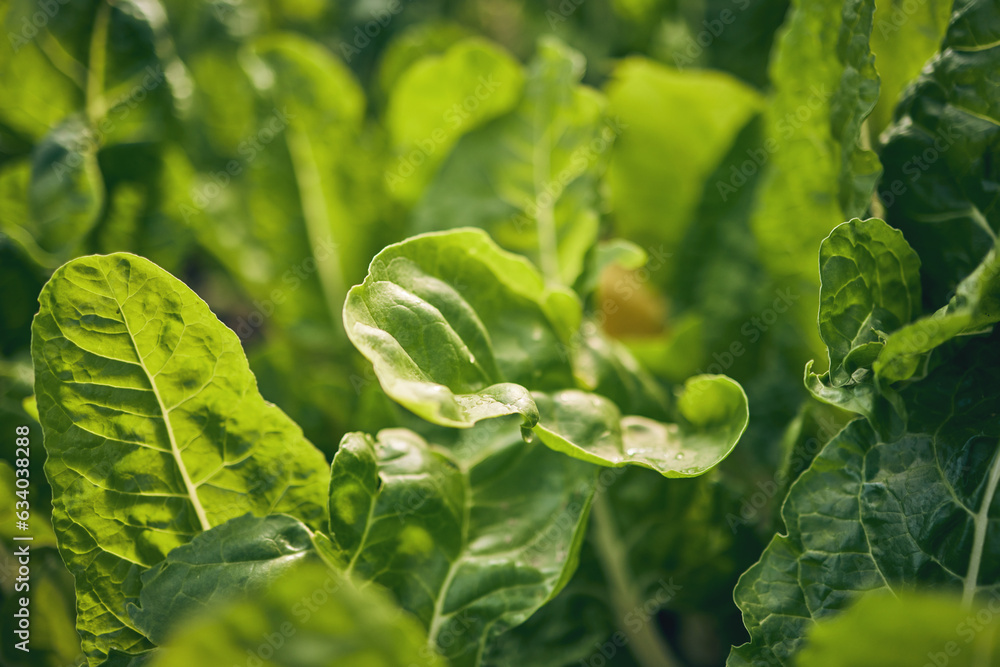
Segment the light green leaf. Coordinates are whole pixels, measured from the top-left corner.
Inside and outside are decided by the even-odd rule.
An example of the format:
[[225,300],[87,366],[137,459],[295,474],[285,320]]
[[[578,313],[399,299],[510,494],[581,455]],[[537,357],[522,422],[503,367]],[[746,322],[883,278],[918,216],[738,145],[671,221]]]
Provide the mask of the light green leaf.
[[813,623],[842,611],[850,603],[872,591],[904,592],[921,585],[959,592],[967,606],[983,595],[1000,593],[1000,562],[990,556],[1000,548],[1000,495],[996,494],[1000,472],[1000,426],[995,415],[1000,393],[994,374],[1000,359],[996,336],[970,342],[961,353],[923,380],[900,391],[907,418],[902,434],[889,438],[880,437],[866,420],[856,420],[829,442],[792,486],[781,511],[789,534],[775,536],[758,563],[743,575],[734,593],[752,642],[734,650],[729,665],[748,665],[762,660],[775,665],[791,665]]
[[444,22],[428,21],[409,26],[392,39],[380,56],[378,79],[382,94],[389,95],[399,79],[408,68],[429,55],[442,54],[455,44],[472,35],[467,29],[457,24]]
[[454,667],[478,665],[489,638],[524,621],[563,587],[575,568],[595,483],[596,468],[522,440],[516,420],[491,420],[461,434],[451,446],[432,445],[408,430],[384,430],[376,440],[360,433],[346,436],[333,462],[330,507],[332,536],[354,575],[380,583],[394,591],[401,605],[416,615],[428,630],[430,647],[436,646]]
[[442,54],[428,55],[411,64],[398,78],[390,94],[385,120],[395,154],[389,161],[386,177],[390,193],[406,203],[415,203],[460,137],[510,110],[520,99],[524,80],[520,64],[503,50],[480,38],[470,38],[452,45]]
[[194,292],[151,262],[127,253],[79,258],[57,270],[40,295],[41,308],[31,328],[35,387],[48,458],[44,469],[53,489],[53,520],[63,557],[77,581],[78,627],[90,662],[97,662],[113,647],[131,653],[149,645],[127,618],[126,601],[138,594],[139,574],[202,531],[243,514],[290,513],[317,527],[322,520],[327,479],[323,456],[304,439],[299,428],[276,407],[261,399],[236,335],[220,323]]
[[421,235],[386,248],[374,258],[364,283],[351,289],[344,310],[345,327],[352,342],[372,363],[386,394],[425,419],[446,426],[468,427],[481,419],[519,413],[530,427],[537,421],[537,412],[527,387],[538,389],[565,387],[574,383],[566,349],[582,315],[576,296],[565,290],[547,287],[535,268],[526,259],[500,250],[482,230],[470,229]]
[[873,139],[891,123],[893,110],[906,85],[918,76],[926,63],[937,51],[948,24],[952,4],[951,0],[926,0],[922,2],[908,3],[897,0],[876,0],[876,8],[871,36],[871,49],[874,55],[881,86],[879,99],[869,119]]
[[931,593],[905,593],[898,596],[874,595],[862,599],[837,617],[816,624],[807,635],[807,644],[795,663],[797,667],[910,667],[922,665],[936,665],[954,667],[977,667],[1000,662],[1000,628],[993,602],[979,609],[963,607],[957,598]]
[[583,269],[584,255],[598,239],[597,180],[621,126],[612,119],[605,121],[605,99],[593,89],[579,85],[585,65],[582,55],[552,37],[540,40],[536,56],[528,66],[523,98],[513,112],[463,137],[413,213],[412,230],[422,232],[468,226],[485,228],[503,248],[527,255],[541,268],[547,279],[571,285]]
[[692,223],[705,183],[741,130],[762,107],[763,99],[754,90],[723,73],[700,70],[681,71],[641,58],[630,58],[617,65],[607,89],[611,115],[621,120],[624,130],[615,148],[606,178],[610,190],[616,233],[641,243],[663,245],[667,252],[675,251]]
[[757,192],[751,224],[764,264],[777,279],[815,283],[815,249],[837,224],[865,214],[880,168],[875,154],[859,145],[862,123],[878,99],[878,81],[868,43],[871,31],[875,0],[793,0],[785,23],[776,39],[769,72],[774,87],[765,113],[767,138],[761,149],[767,153],[767,168]]
[[321,665],[344,667],[443,667],[443,661],[424,645],[424,634],[416,621],[400,610],[383,591],[369,585],[360,590],[342,576],[319,564],[309,564],[295,569],[279,580],[262,595],[190,620],[150,662],[150,667],[214,667],[246,663],[252,657],[275,667],[313,667]]
[[727,457],[746,428],[749,416],[746,397],[739,384],[723,376],[699,376],[689,379],[677,401],[679,424],[667,424],[640,416],[623,417],[615,404],[602,396],[576,390],[566,390],[550,395],[534,394],[541,418],[536,430],[543,442],[555,450],[604,466],[637,465],[655,470],[667,477],[693,477],[703,474]]
[[838,226],[820,246],[820,295],[819,328],[821,337],[828,348],[830,370],[820,376],[811,372],[812,362],[806,366],[805,385],[818,399],[864,415],[879,429],[888,428],[887,434],[898,427],[903,408],[891,387],[878,387],[871,367],[884,349],[887,332],[894,332],[921,312],[919,259],[899,232],[877,218],[863,220],[855,219]]
[[129,616],[139,631],[157,645],[162,645],[183,621],[217,604],[234,599],[251,599],[273,585],[280,576],[303,563],[313,553],[312,532],[298,520],[284,515],[271,515],[260,519],[249,514],[226,522],[194,537],[191,541],[172,550],[165,559],[143,573],[141,577],[142,587],[137,605],[129,604]]
[[830,377],[836,387],[853,381],[855,372],[869,369],[883,347],[879,332],[892,332],[911,321],[921,310],[919,275],[919,259],[899,232],[878,219],[861,220],[854,219],[837,227],[820,245],[820,272],[821,280],[819,326],[821,336],[829,349]]

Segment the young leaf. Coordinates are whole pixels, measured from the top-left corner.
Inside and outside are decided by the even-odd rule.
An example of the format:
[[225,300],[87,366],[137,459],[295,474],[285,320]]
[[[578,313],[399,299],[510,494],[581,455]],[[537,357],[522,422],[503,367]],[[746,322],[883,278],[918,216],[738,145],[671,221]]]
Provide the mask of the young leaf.
[[165,559],[143,573],[141,577],[142,588],[137,605],[129,604],[129,615],[138,630],[157,645],[162,645],[179,623],[209,607],[234,598],[249,599],[270,587],[286,572],[302,564],[313,553],[312,532],[298,520],[285,515],[271,515],[260,519],[249,514],[226,522],[194,537],[191,541],[172,550]]
[[344,324],[351,341],[372,363],[387,394],[420,416],[444,426],[468,427],[481,419],[519,413],[530,427],[537,423],[537,410],[526,386],[539,389],[573,385],[572,370],[564,352],[581,318],[581,306],[571,292],[546,286],[535,268],[526,259],[500,250],[482,230],[472,229],[422,235],[388,247],[374,258],[364,283],[351,289],[344,308]]
[[789,534],[775,537],[758,563],[744,574],[734,592],[752,641],[732,651],[730,666],[753,664],[759,660],[790,666],[813,622],[839,612],[864,593],[883,589],[897,593],[921,584],[959,591],[968,604],[979,594],[1000,591],[1000,563],[988,557],[1000,546],[1000,521],[995,517],[1000,500],[996,492],[1000,478],[999,427],[995,413],[1000,394],[994,371],[1000,361],[997,336],[970,342],[958,356],[923,380],[900,391],[908,415],[903,433],[890,439],[883,438],[864,420],[854,421],[829,443],[793,485],[781,510]]
[[830,370],[822,375],[812,374],[810,362],[806,369],[805,384],[818,399],[867,416],[875,424],[897,427],[895,414],[902,410],[894,394],[886,387],[880,390],[871,371],[875,360],[884,350],[886,334],[895,331],[912,320],[921,310],[919,271],[919,259],[899,232],[878,219],[855,219],[838,226],[820,246],[820,295],[819,328],[821,337],[828,347]]
[[[413,231],[424,232],[470,225],[486,229],[504,248],[527,255],[541,268],[548,279],[571,285],[582,271],[584,255],[597,240],[598,218],[596,207],[597,177],[621,126],[603,122],[605,99],[595,91],[579,84],[584,72],[584,57],[552,37],[539,41],[537,54],[529,65],[523,98],[513,112],[463,137],[413,213]],[[490,95],[500,96],[504,89],[498,86]]]
[[222,665],[256,664],[253,660],[276,667],[301,667],[323,665],[358,667],[373,665],[388,667],[443,667],[443,661],[424,642],[424,634],[416,621],[398,609],[384,592],[373,586],[358,589],[341,575],[318,563],[299,566],[278,580],[261,596],[215,610],[210,614],[194,617],[160,650],[150,657],[148,667],[218,667]]
[[332,537],[349,572],[392,589],[403,607],[415,614],[428,630],[430,646],[437,646],[453,667],[478,665],[487,641],[499,632],[521,623],[565,586],[575,567],[594,488],[596,468],[522,440],[516,421],[492,420],[467,431],[450,447],[433,446],[409,430],[384,430],[376,440],[364,434],[348,434],[342,443],[332,466],[330,518]]
[[[386,394],[421,416],[442,426],[468,427],[480,420],[512,414],[521,415],[527,429],[537,425],[544,443],[569,455],[603,465],[624,465],[632,462],[655,468],[665,474],[698,475],[730,452],[747,424],[746,398],[740,387],[727,378],[707,376],[690,381],[695,389],[679,401],[679,425],[666,425],[639,417],[621,418],[620,407],[596,394],[577,391],[579,384],[600,389],[609,369],[626,374],[631,365],[615,358],[619,351],[597,355],[579,329],[581,307],[571,292],[548,287],[528,260],[500,250],[483,231],[473,229],[421,235],[387,248],[373,260],[367,280],[350,291],[344,312],[347,335],[371,362]],[[623,394],[630,400],[644,392],[640,372]],[[684,440],[700,452],[698,463],[678,462],[694,453],[676,450]],[[624,431],[633,442],[637,458],[628,458],[629,441],[620,439]],[[681,428],[681,439],[665,436]],[[576,422],[577,415],[587,420],[585,426]],[[600,413],[585,414],[596,405]]]
[[138,593],[140,571],[162,561],[171,550],[190,541],[198,533],[242,514],[288,513],[316,526],[324,519],[325,460],[282,411],[261,399],[236,335],[220,323],[194,292],[148,260],[122,253],[76,259],[57,270],[40,295],[41,308],[32,325],[32,353],[35,369],[35,389],[48,457],[44,469],[53,489],[53,521],[63,557],[77,581],[78,625],[88,657],[95,663],[113,647],[131,653],[149,645],[126,614],[126,601]]

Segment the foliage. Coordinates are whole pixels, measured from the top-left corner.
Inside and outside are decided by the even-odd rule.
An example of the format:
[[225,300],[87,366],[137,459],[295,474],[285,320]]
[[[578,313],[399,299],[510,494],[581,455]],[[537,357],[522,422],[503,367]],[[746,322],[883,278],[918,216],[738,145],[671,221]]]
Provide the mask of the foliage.
[[[0,493],[18,499],[18,479],[30,473],[32,653],[0,644],[0,663],[15,665],[455,665],[841,665],[986,664],[995,652],[995,598],[1000,589],[996,321],[1000,321],[998,15],[994,0],[707,0],[372,2],[90,0],[68,3],[9,0],[0,14],[0,430],[29,426],[32,457],[0,448]],[[0,507],[0,629],[9,637],[16,605],[15,512]]]

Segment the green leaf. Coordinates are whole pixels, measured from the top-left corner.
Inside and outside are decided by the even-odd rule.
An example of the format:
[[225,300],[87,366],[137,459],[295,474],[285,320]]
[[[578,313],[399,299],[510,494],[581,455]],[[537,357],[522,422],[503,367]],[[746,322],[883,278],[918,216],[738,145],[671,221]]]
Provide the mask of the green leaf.
[[770,77],[774,88],[766,112],[766,138],[762,152],[767,152],[767,168],[757,192],[751,224],[763,262],[777,279],[815,282],[815,249],[836,225],[866,212],[880,168],[875,154],[859,145],[862,123],[877,101],[879,85],[868,43],[871,31],[875,0],[794,0],[775,44],[770,66]]
[[928,353],[955,337],[988,332],[1000,319],[1000,250],[994,247],[976,270],[960,283],[953,298],[940,310],[893,333],[885,342],[885,346],[874,365],[874,369],[878,377],[888,382],[911,379],[926,366]]
[[901,230],[921,258],[925,305],[932,311],[950,300],[958,286],[995,247],[1000,218],[996,197],[1000,182],[995,166],[1000,158],[1000,87],[995,85],[995,74],[1000,66],[1000,19],[992,2],[977,0],[958,0],[938,55],[924,69],[920,77],[906,90],[895,112],[896,123],[886,132],[880,158],[886,169],[878,191],[885,208],[887,222]]
[[905,87],[920,74],[922,68],[937,51],[948,24],[952,4],[951,0],[929,0],[922,2],[906,4],[897,0],[877,0],[871,39],[871,49],[874,55],[881,88],[878,102],[869,118],[873,138],[882,132],[891,122],[894,108]]
[[807,635],[808,643],[795,663],[799,667],[910,667],[916,665],[947,665],[953,667],[973,667],[1000,662],[1000,629],[993,601],[979,609],[970,609],[962,606],[958,599],[939,594],[925,593],[906,593],[898,596],[876,595],[864,598],[837,617],[817,624]]
[[313,553],[312,532],[303,524],[290,516],[276,515],[258,518],[248,514],[224,523],[194,537],[191,541],[172,550],[165,559],[143,573],[141,577],[142,586],[138,604],[129,606],[129,616],[139,631],[157,645],[162,645],[181,622],[215,605],[233,599],[251,599],[273,585],[276,579],[305,561]]
[[[617,65],[607,89],[611,114],[621,120],[624,130],[615,147],[606,178],[613,206],[616,233],[643,244],[662,244],[667,252],[675,252],[694,220],[705,182],[736,138],[739,132],[763,106],[763,99],[754,90],[725,74],[700,70],[681,71],[641,58],[630,58]],[[663,122],[666,111],[670,113],[670,122]]]
[[96,157],[97,139],[84,120],[78,117],[71,117],[54,128],[35,148],[32,156],[31,183],[27,194],[29,209],[36,230],[38,245],[52,252],[72,250],[97,221],[104,199],[104,187]]
[[398,78],[390,94],[385,122],[391,138],[395,156],[390,161],[386,177],[391,194],[405,202],[412,203],[416,201],[460,137],[511,110],[518,103],[525,78],[518,62],[503,50],[480,38],[470,38],[457,42],[441,54],[428,55],[412,63]]
[[623,417],[614,402],[598,395],[576,390],[566,390],[551,395],[535,394],[541,417],[536,430],[543,442],[553,449],[604,466],[637,465],[655,470],[667,477],[691,477],[703,474],[728,456],[745,430],[749,417],[746,397],[739,384],[723,376],[699,376],[689,379],[677,401],[679,424],[666,424],[640,416]]
[[330,530],[349,572],[392,589],[403,607],[415,614],[428,631],[430,646],[437,646],[453,666],[476,665],[491,637],[524,621],[563,587],[575,568],[595,483],[596,468],[522,440],[515,420],[492,420],[464,432],[449,446],[430,444],[412,432],[397,429],[381,431],[377,440],[363,434],[347,435],[331,466]]
[[[585,65],[582,55],[552,37],[540,40],[536,55],[529,65],[522,100],[512,112],[462,138],[413,213],[412,230],[422,232],[468,226],[484,228],[506,249],[525,254],[540,267],[547,278],[571,285],[582,271],[584,255],[598,239],[597,180],[614,139],[623,129],[613,121],[604,122],[605,99],[593,89],[579,85]],[[492,95],[501,95],[501,86]]]
[[821,282],[819,323],[820,333],[829,350],[830,378],[837,387],[853,381],[855,372],[869,369],[883,347],[879,332],[892,332],[911,321],[921,310],[919,275],[919,259],[899,232],[878,219],[861,220],[854,219],[837,227],[820,246],[820,270]]
[[35,368],[35,389],[48,457],[44,469],[53,489],[53,521],[63,557],[77,581],[78,627],[90,662],[98,662],[112,647],[131,653],[149,645],[128,619],[125,602],[138,593],[140,573],[204,530],[246,513],[285,512],[318,527],[324,516],[325,460],[286,415],[260,397],[236,335],[220,323],[193,291],[147,260],[125,253],[79,258],[60,268],[41,292],[41,308],[32,326],[32,351]]
[[537,423],[537,410],[526,386],[541,389],[573,385],[572,371],[564,350],[581,318],[580,306],[572,292],[546,286],[535,268],[526,259],[500,250],[482,230],[470,229],[421,235],[388,247],[375,257],[364,283],[351,289],[344,308],[344,324],[351,341],[371,361],[387,395],[422,417],[444,426],[468,427],[481,419],[519,413],[530,427]]
[[842,611],[850,603],[872,591],[904,592],[920,585],[959,591],[967,605],[983,594],[1000,592],[1000,563],[990,556],[1000,548],[1000,495],[996,494],[1000,472],[1000,428],[995,415],[1000,392],[994,376],[1000,357],[996,336],[970,342],[956,358],[900,392],[908,416],[902,433],[892,438],[881,438],[866,420],[854,421],[826,445],[791,488],[781,512],[789,534],[775,536],[758,563],[744,574],[734,592],[752,641],[734,650],[729,665],[747,665],[763,659],[770,664],[791,665],[813,623]]
[[899,232],[878,219],[854,219],[837,227],[820,246],[820,295],[819,328],[821,337],[828,347],[829,371],[819,376],[811,372],[812,362],[806,367],[805,384],[818,399],[867,416],[879,428],[897,429],[902,407],[890,388],[877,386],[872,371],[876,359],[883,353],[887,334],[910,322],[921,310],[919,272],[920,260]]
[[252,658],[276,667],[310,667],[318,665],[336,665],[340,667],[443,667],[443,661],[424,645],[424,634],[416,621],[399,610],[384,592],[370,585],[360,590],[340,575],[318,563],[296,568],[278,581],[259,597],[215,610],[209,614],[191,619],[150,662],[150,667],[213,667],[248,663]]

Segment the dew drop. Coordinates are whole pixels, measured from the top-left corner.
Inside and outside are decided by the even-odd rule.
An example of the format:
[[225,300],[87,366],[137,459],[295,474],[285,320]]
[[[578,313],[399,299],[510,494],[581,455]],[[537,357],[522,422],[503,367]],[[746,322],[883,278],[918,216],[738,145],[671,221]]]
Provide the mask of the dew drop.
[[635,456],[638,452],[638,450],[634,448],[630,448],[626,450],[626,454],[631,457],[631,456]]
[[474,364],[476,361],[476,359],[474,355],[470,353],[469,356],[469,362]]
[[529,444],[533,443],[535,439],[535,433],[530,427],[522,426],[521,429],[521,434],[524,441]]
[[684,458],[684,454],[682,453],[678,453],[675,458],[678,460],[682,460]]

